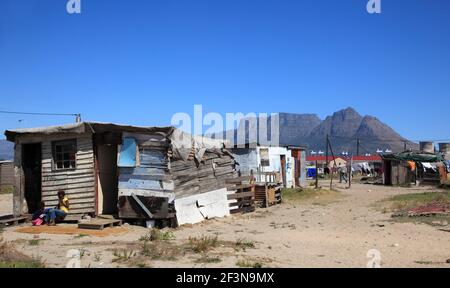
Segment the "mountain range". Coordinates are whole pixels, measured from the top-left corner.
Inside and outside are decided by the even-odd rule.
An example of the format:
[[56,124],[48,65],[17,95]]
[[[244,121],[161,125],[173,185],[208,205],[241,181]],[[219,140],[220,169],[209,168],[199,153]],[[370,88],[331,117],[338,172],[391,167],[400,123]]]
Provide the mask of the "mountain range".
[[[315,114],[277,113],[279,118],[279,142],[281,146],[303,146],[307,147],[309,151],[326,151],[326,140],[328,135],[333,153],[338,154],[345,152],[356,155],[358,151],[360,156],[368,153],[373,154],[380,150],[385,151],[400,152],[404,150],[405,145],[407,149],[417,149],[418,145],[403,137],[386,124],[382,122],[377,118],[369,115],[362,116],[354,109],[350,107],[336,112],[322,120]],[[245,125],[246,129],[246,142],[250,142],[248,130],[249,126],[259,125],[259,121],[249,121],[250,118],[246,118],[240,121],[239,126]],[[270,117],[266,119],[268,123],[268,135],[270,135]],[[235,137],[238,135],[235,130]],[[359,151],[357,147],[359,141]]]
[[12,160],[13,158],[13,152],[14,144],[5,140],[0,140],[0,160]]
[[[342,152],[347,152],[351,154],[357,154],[357,143],[359,139],[359,154],[363,155],[367,153],[374,154],[380,149],[384,151],[389,150],[396,152],[400,152],[404,150],[405,144],[407,149],[417,149],[418,145],[406,139],[386,124],[375,117],[370,115],[362,116],[354,109],[350,107],[336,112],[322,120],[315,114],[278,113],[279,117],[280,145],[285,146],[289,145],[294,146],[306,146],[309,151],[325,151],[326,147],[326,139],[328,134],[334,154],[338,154]],[[245,125],[245,120],[241,120],[240,125]]]

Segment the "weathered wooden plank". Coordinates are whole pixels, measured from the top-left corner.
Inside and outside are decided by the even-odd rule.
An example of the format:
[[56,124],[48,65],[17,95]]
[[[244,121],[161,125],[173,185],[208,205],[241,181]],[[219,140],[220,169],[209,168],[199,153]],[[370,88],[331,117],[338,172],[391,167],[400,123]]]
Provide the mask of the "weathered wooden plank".
[[[74,199],[88,198],[92,198],[95,196],[95,192],[93,191],[91,192],[72,193],[71,193],[67,195],[69,198],[69,200]],[[56,201],[57,201],[57,193],[53,192],[48,192],[42,193],[42,195],[43,197],[47,197],[47,199],[52,199]]]
[[155,190],[134,189],[119,189],[119,195],[122,196],[131,196],[131,194],[134,194],[139,196],[150,197],[164,197],[172,199],[174,199],[175,195],[173,191]]
[[75,174],[65,175],[53,175],[49,174],[43,175],[42,180],[44,182],[59,181],[69,179],[76,181],[79,181],[79,179],[93,178],[94,177],[94,173],[92,172],[88,173]]
[[[79,188],[59,188],[65,191],[67,193],[75,193],[75,191],[79,193],[88,192],[94,191],[95,189],[93,185],[89,187]],[[43,188],[42,193],[53,192],[58,192],[59,189],[44,189]]]
[[228,194],[227,197],[228,200],[238,199],[248,197],[253,197],[255,196],[254,192],[244,192],[240,193]]
[[42,182],[47,184],[46,185],[42,185],[42,191],[54,190],[63,189],[82,188],[87,187],[94,187],[95,184],[94,179],[86,179],[85,181],[75,182],[71,179],[66,180],[68,181],[63,182],[59,181],[55,183],[56,182]]
[[166,181],[144,180],[134,179],[130,179],[127,181],[119,181],[119,189],[133,189],[154,190],[166,190],[170,191],[174,190],[174,186],[172,181]]
[[42,170],[43,174],[48,173],[55,174],[53,175],[62,174],[67,174],[67,175],[71,174],[88,173],[93,171],[92,167],[78,167],[77,169],[65,170],[52,170],[52,169],[44,166]]
[[89,229],[102,230],[106,227],[122,226],[122,222],[121,220],[111,219],[93,219],[87,222],[82,222],[78,223],[78,228],[81,229]]
[[239,184],[243,182],[249,182],[253,180],[255,178],[252,176],[243,176],[234,178],[226,179],[226,183],[229,184]]
[[42,177],[47,177],[50,179],[54,179],[51,177],[85,177],[90,175],[94,175],[94,170],[92,169],[77,169],[75,170],[67,170],[43,171],[42,175],[44,176]]
[[[69,211],[83,209],[95,208],[95,203],[89,202],[77,202],[73,203],[70,203],[70,207]],[[46,199],[42,200],[46,203],[46,207],[55,207],[58,203],[57,201],[45,200]]]
[[73,208],[69,210],[69,212],[68,216],[70,215],[77,214],[94,213],[95,211],[95,207],[90,207],[86,208]]

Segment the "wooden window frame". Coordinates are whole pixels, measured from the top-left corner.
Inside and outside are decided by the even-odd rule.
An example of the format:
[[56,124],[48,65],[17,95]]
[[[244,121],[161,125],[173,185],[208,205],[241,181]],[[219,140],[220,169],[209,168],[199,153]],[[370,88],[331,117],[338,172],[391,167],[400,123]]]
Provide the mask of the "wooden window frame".
[[[77,139],[68,139],[66,140],[61,140],[53,141],[51,142],[52,150],[52,171],[69,171],[76,170],[77,168],[77,161],[76,157],[77,151]],[[64,168],[64,162],[69,161],[67,162],[73,161],[69,159],[65,161],[64,157],[62,160],[57,160],[57,153],[61,153],[63,156],[65,153],[69,153],[73,151],[66,152],[65,150],[64,150],[60,152],[57,152],[56,146],[67,146],[69,145],[73,145],[74,161],[73,159],[74,165],[74,167],[72,167]],[[57,168],[57,162],[62,161],[63,165],[63,168]]]

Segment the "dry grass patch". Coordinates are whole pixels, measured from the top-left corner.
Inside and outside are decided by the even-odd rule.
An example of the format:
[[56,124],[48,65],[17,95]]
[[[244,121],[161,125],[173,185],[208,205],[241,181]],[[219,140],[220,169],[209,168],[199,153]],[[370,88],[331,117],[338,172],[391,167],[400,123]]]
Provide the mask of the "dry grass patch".
[[437,203],[450,204],[450,192],[446,191],[447,192],[433,192],[415,193],[396,195],[392,197],[385,199],[375,203],[375,208],[383,212],[384,213],[405,212],[415,207],[432,203]]
[[12,245],[8,244],[1,239],[0,240],[0,268],[45,268],[44,264],[39,259],[30,257],[21,253],[15,249]]
[[218,263],[222,261],[220,257],[218,256],[213,256],[203,255],[203,256],[195,260],[195,263],[203,263],[207,264],[214,263]]
[[255,248],[255,244],[254,241],[240,238],[236,241],[235,246],[235,250],[237,251],[241,250],[245,251],[248,248]]
[[218,237],[217,235],[215,236],[203,236],[199,238],[195,237],[189,237],[188,242],[188,247],[194,251],[196,253],[205,252],[215,247],[217,247],[218,243]]
[[263,268],[264,264],[262,262],[258,261],[254,261],[243,259],[239,260],[234,264],[238,267],[243,268]]
[[172,231],[168,230],[162,231],[158,229],[153,229],[145,235],[140,238],[139,240],[142,241],[157,241],[161,240],[163,241],[174,240],[175,238],[175,236]]
[[339,191],[333,190],[324,189],[302,188],[282,188],[282,197],[284,201],[289,202],[295,204],[304,204],[323,205],[327,205],[336,201],[343,196]]
[[443,192],[434,192],[414,193],[398,195],[385,199],[375,203],[374,208],[383,213],[392,213],[392,221],[404,223],[406,222],[419,223],[417,224],[423,223],[434,226],[444,226],[450,224],[450,215],[441,214],[422,216],[409,216],[408,213],[411,209],[422,206],[427,205],[441,204],[444,205],[450,205],[450,192],[447,191]]

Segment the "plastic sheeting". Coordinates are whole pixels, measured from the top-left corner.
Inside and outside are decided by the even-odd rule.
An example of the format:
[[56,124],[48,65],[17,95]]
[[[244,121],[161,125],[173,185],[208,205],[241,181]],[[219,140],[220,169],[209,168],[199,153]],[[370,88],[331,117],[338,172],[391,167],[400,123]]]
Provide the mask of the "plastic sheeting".
[[118,167],[135,167],[136,165],[136,151],[137,147],[136,140],[133,138],[124,138],[119,157],[118,162]]
[[307,177],[310,178],[315,178],[316,176],[316,168],[307,168]]

